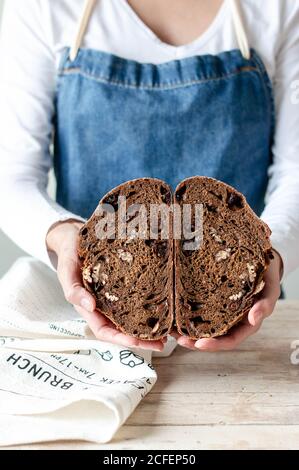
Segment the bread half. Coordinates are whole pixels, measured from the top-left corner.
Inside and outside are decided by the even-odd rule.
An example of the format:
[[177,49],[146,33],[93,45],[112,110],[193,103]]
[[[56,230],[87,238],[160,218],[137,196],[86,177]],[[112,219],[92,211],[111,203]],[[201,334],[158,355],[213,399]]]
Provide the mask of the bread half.
[[[102,198],[96,211],[80,231],[78,252],[82,262],[82,272],[84,287],[95,296],[97,309],[114,323],[122,332],[141,339],[154,340],[163,338],[170,332],[173,322],[173,244],[171,231],[167,240],[161,238],[161,219],[157,218],[158,224],[153,227],[152,239],[149,223],[147,227],[146,239],[142,239],[137,236],[139,225],[135,226],[141,211],[135,210],[137,204],[141,204],[146,210],[149,216],[151,203],[169,207],[172,202],[172,196],[170,188],[166,183],[157,179],[144,178],[131,181],[118,186]],[[99,239],[99,233],[103,226],[104,214],[99,209],[104,203],[114,208],[116,218],[115,229],[115,238]],[[117,221],[119,216],[126,223],[127,233],[122,239],[119,235]],[[121,197],[125,197],[125,213],[119,214]],[[169,231],[172,227],[171,218],[171,213],[169,213]]]
[[175,202],[181,207],[185,204],[202,204],[202,219],[203,237],[199,250],[187,250],[185,240],[175,240],[174,244],[175,268],[175,319],[178,332],[193,339],[219,336],[224,334],[234,325],[247,315],[255,300],[256,295],[264,288],[263,276],[272,256],[269,237],[271,233],[267,225],[258,218],[247,203],[244,196],[228,185],[211,178],[203,177],[194,177],[182,181],[175,190]]

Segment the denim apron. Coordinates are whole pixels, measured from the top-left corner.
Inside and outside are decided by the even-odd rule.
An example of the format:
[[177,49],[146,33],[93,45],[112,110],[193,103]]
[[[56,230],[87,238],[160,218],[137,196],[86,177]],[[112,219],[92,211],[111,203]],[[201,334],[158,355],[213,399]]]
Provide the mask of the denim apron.
[[163,179],[174,188],[184,178],[195,175],[203,175],[213,177],[230,184],[243,193],[257,215],[262,212],[268,179],[267,171],[271,161],[271,151],[274,127],[274,113],[271,84],[263,63],[256,52],[248,49],[247,56],[238,49],[212,55],[197,56],[156,65],[128,60],[101,51],[79,48],[74,57],[70,57],[70,49],[65,50],[60,64],[57,86],[54,166],[57,180],[57,201],[67,209],[83,217],[89,217],[100,199],[106,192],[122,182],[139,177],[154,177]]

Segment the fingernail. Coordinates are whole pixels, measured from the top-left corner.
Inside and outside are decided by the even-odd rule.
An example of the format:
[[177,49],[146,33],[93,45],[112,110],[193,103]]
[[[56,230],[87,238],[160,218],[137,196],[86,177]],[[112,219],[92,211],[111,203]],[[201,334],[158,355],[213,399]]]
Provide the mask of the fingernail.
[[263,320],[263,313],[261,312],[256,312],[254,315],[254,319],[255,325],[259,323]]
[[88,299],[84,297],[81,300],[80,304],[83,309],[84,307],[84,309],[89,311],[93,311],[93,309],[92,302]]
[[206,340],[198,340],[197,342],[196,340],[195,347],[199,349],[205,349],[203,348],[207,347],[208,343]]

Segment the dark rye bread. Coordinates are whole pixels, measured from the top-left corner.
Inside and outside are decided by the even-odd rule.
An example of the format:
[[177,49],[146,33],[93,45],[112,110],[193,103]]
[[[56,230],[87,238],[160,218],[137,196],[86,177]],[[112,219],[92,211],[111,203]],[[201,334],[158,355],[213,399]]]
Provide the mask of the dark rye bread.
[[228,185],[213,179],[205,177],[194,177],[182,181],[175,190],[175,202],[181,206],[186,203],[193,204],[203,204],[203,241],[199,250],[185,250],[186,243],[182,240],[175,240],[175,318],[177,331],[194,339],[206,337],[216,337],[224,334],[234,325],[247,315],[255,300],[255,296],[263,289],[264,285],[262,278],[272,256],[269,238],[271,232],[267,225],[258,218],[247,203],[244,196]]
[[173,201],[180,206],[186,203],[203,205],[203,242],[199,250],[188,251],[184,240],[138,239],[133,238],[97,240],[95,229],[101,218],[97,210],[79,232],[79,255],[81,259],[84,285],[95,297],[98,310],[106,316],[123,332],[142,339],[155,340],[167,336],[173,325],[175,299],[175,326],[180,333],[194,339],[219,336],[224,334],[247,314],[264,285],[262,279],[271,257],[270,230],[252,211],[242,194],[224,183],[205,177],[193,177],[181,182],[176,189],[174,199],[168,185],[157,179],[144,178],[124,183],[111,191],[99,202],[112,204],[117,210],[118,196],[125,195],[127,199],[127,207],[142,202],[149,210],[149,205],[165,203],[169,206]]
[[[156,340],[166,336],[170,332],[173,322],[173,247],[172,236],[169,240],[143,239],[128,237],[118,240],[116,231],[116,239],[105,239],[99,240],[96,235],[96,228],[101,218],[97,209],[80,231],[78,252],[82,262],[83,281],[87,290],[93,294],[96,300],[97,309],[113,322],[121,331],[132,336],[149,340]],[[126,196],[126,208],[135,204],[144,204],[148,212],[151,204],[171,204],[172,198],[170,187],[162,181],[156,179],[144,178],[125,183],[115,188],[102,198],[99,204],[107,203],[113,206],[118,215],[118,196]],[[127,216],[127,224],[135,216]]]

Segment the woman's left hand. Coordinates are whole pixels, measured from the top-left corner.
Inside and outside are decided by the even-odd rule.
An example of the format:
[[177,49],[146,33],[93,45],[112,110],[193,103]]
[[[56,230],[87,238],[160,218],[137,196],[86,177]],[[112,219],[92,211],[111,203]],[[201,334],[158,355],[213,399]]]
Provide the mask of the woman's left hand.
[[233,350],[248,337],[256,333],[260,328],[264,319],[272,314],[276,303],[280,295],[281,290],[280,285],[282,266],[282,261],[280,256],[277,252],[273,251],[274,258],[271,262],[269,267],[264,276],[265,286],[258,298],[246,317],[230,330],[229,333],[221,337],[200,339],[196,341],[177,334],[174,335],[177,339],[178,344],[189,349],[211,352],[226,350]]

